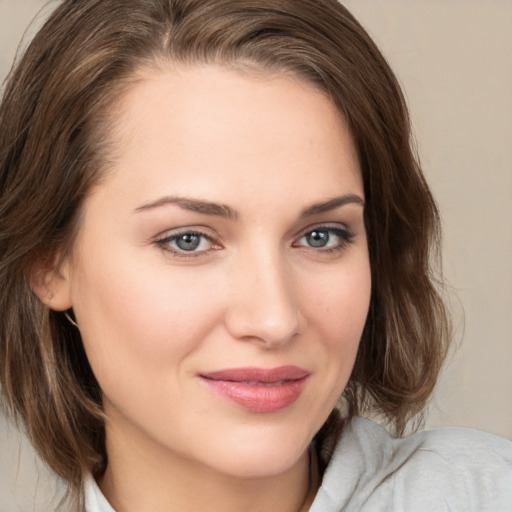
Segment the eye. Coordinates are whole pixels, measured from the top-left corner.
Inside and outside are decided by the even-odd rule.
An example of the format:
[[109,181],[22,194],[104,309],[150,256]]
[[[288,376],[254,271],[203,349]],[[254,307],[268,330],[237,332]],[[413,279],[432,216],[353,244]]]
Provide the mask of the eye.
[[216,246],[210,237],[204,233],[196,231],[181,231],[181,232],[166,236],[156,242],[162,249],[170,252],[178,256],[196,256],[209,250],[216,247]]
[[353,242],[354,236],[350,231],[344,228],[329,226],[317,227],[306,232],[293,246],[306,247],[326,251],[340,249]]

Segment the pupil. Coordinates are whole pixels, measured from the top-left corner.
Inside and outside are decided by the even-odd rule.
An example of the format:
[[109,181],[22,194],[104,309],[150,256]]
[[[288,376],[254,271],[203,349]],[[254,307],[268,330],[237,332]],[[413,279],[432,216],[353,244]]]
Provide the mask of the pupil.
[[191,251],[195,249],[199,246],[200,242],[200,236],[193,234],[185,234],[181,236],[176,240],[177,246],[181,249],[185,251]]
[[313,247],[324,247],[327,243],[329,238],[329,234],[327,232],[323,231],[313,231],[307,237],[309,245]]

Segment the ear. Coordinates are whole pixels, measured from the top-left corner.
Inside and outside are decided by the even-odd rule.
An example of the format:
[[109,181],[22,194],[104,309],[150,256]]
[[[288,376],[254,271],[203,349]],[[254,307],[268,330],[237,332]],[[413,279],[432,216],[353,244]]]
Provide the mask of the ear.
[[64,311],[72,307],[70,279],[70,266],[67,260],[58,265],[59,257],[54,258],[56,259],[36,262],[32,267],[30,274],[30,284],[32,289],[41,302],[50,308],[57,311]]

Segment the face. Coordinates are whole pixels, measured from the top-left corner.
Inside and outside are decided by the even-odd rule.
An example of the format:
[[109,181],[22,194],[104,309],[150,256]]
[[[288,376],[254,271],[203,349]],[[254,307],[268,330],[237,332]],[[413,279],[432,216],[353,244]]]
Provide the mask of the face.
[[138,450],[231,475],[258,476],[285,471],[298,461],[338,400],[351,374],[370,299],[370,271],[363,217],[363,185],[355,149],[346,124],[328,98],[310,86],[286,76],[259,76],[212,67],[145,72],[142,80],[124,98],[121,111],[115,115],[118,157],[106,178],[85,201],[82,222],[72,257],[61,270],[90,363],[104,394],[109,449]]

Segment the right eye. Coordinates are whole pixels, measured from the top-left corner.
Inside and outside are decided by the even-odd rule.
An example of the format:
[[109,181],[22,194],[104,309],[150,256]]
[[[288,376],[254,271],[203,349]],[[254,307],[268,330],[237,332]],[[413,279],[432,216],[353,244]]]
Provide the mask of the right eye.
[[214,247],[215,245],[209,236],[204,233],[195,231],[181,231],[181,232],[166,236],[163,238],[158,240],[157,243],[162,249],[170,252],[177,256],[196,256],[206,252]]

